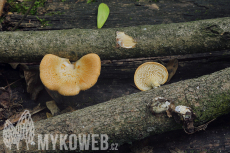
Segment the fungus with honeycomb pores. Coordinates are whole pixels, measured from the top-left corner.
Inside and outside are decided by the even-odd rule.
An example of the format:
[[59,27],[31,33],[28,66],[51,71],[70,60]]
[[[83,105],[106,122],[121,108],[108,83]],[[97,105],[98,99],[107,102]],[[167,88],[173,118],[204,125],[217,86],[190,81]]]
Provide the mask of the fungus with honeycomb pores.
[[139,89],[143,91],[150,90],[151,88],[158,87],[166,82],[168,78],[168,72],[166,68],[163,65],[156,62],[146,62],[138,67],[135,72],[134,79],[135,84],[137,87]]
[[91,53],[84,56],[73,64],[71,64],[69,60],[65,58],[61,58],[55,55],[49,54],[45,55],[42,60],[40,64],[40,76],[41,80],[45,87],[49,89],[49,90],[58,91],[60,95],[68,96],[72,96],[77,95],[80,91],[81,90],[86,90],[92,87],[97,81],[100,74],[101,66],[101,62],[100,58],[97,54]]

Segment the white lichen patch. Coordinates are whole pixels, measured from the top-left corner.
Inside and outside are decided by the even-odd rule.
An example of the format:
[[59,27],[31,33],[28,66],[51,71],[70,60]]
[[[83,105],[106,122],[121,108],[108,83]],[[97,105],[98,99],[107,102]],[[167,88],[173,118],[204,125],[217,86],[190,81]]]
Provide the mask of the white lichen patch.
[[151,132],[155,130],[155,127],[148,127],[147,130],[147,132]]
[[185,106],[181,105],[177,106],[176,105],[175,112],[176,112],[180,114],[184,115],[188,112],[192,113],[191,112],[190,107]]
[[184,119],[184,120],[189,119],[191,119],[193,113],[192,112],[190,107],[180,105],[175,108],[175,112],[176,112],[180,114],[181,114]]
[[149,106],[151,111],[154,113],[161,113],[169,109],[171,103],[166,99],[162,97],[158,97],[154,98],[154,99],[153,103]]
[[156,97],[155,100],[162,99],[166,99],[163,97]]

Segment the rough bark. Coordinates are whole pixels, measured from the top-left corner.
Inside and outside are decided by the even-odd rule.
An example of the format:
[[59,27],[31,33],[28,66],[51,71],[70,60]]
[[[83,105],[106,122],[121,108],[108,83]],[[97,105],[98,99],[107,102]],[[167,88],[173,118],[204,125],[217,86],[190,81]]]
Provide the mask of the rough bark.
[[[210,75],[207,75],[194,79],[187,80],[162,86],[159,88],[143,92],[133,94],[115,99],[96,105],[92,106],[70,113],[63,114],[58,116],[41,121],[35,123],[35,142],[37,145],[37,134],[102,134],[106,133],[110,137],[109,142],[115,142],[120,145],[126,142],[131,142],[135,140],[142,139],[150,135],[153,135],[181,128],[181,125],[176,124],[172,118],[168,118],[165,114],[153,116],[146,108],[146,104],[152,101],[152,99],[159,96],[175,100],[175,105],[185,105],[191,107],[197,116],[195,123],[196,126],[204,123],[214,118],[227,113],[230,111],[230,107],[229,103],[230,99],[230,68],[226,68],[226,69],[216,72]],[[3,143],[2,134],[1,131],[0,140],[1,152],[6,149]],[[38,148],[36,144],[35,146],[30,146],[30,151],[37,151]],[[53,145],[49,144],[51,150]]]
[[[99,55],[102,60],[131,58],[156,56],[181,54],[200,53],[230,48],[230,41],[229,37],[230,27],[229,28],[230,21],[230,17],[222,18],[196,21],[192,22],[155,25],[149,25],[133,27],[105,29],[74,29],[68,30],[44,31],[2,32],[0,36],[0,62],[31,62],[40,61],[45,54],[51,53],[63,57],[68,58],[72,61],[76,61],[80,57],[88,53],[95,53]],[[116,48],[116,31],[122,31],[136,39],[137,43],[136,48],[127,49],[125,48]]]

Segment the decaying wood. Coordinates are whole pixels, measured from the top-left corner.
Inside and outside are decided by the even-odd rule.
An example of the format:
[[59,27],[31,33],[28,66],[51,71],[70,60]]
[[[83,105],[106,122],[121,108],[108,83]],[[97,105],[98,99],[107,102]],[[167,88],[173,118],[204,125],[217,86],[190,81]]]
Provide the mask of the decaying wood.
[[[42,25],[35,16],[32,15],[28,16],[20,26],[19,29],[22,30],[55,30],[76,28],[87,29],[97,29],[97,10],[100,3],[105,3],[109,6],[110,10],[110,15],[103,28],[109,28],[126,27],[142,25],[146,25],[165,24],[172,23],[185,22],[208,19],[215,18],[228,17],[230,13],[230,6],[228,5],[226,0],[210,0],[206,1],[200,0],[179,0],[175,1],[169,0],[159,0],[156,4],[155,1],[143,0],[135,1],[137,0],[98,0],[88,4],[86,0],[68,0],[64,2],[55,0],[48,0],[44,7],[38,8],[37,14],[40,19],[47,21],[49,25],[47,26]],[[9,16],[8,21],[9,24],[5,24],[5,29],[14,25],[24,16],[16,13]]]
[[[39,62],[45,54],[51,53],[63,57],[68,58],[72,61],[76,61],[80,57],[88,53],[95,53],[99,55],[102,60],[148,57],[155,56],[166,56],[180,54],[201,53],[230,48],[230,41],[229,37],[230,27],[229,28],[230,21],[230,17],[221,18],[183,23],[179,23],[155,25],[149,25],[133,27],[104,29],[74,29],[68,30],[44,31],[2,32],[0,36],[0,62]],[[123,31],[137,40],[137,44],[135,48],[128,49],[124,48],[116,48],[116,31]]]
[[33,0],[30,6],[23,17],[22,18],[15,26],[12,30],[13,31],[15,31],[22,22],[26,17],[29,13],[32,8],[33,7],[36,0]]
[[[169,149],[171,153],[180,152],[184,153],[193,152],[205,153],[212,152],[226,152],[226,153],[230,151],[230,134],[228,122],[229,115],[224,116],[219,118],[211,123],[205,131],[198,132],[194,134],[190,135],[186,134],[183,130],[178,130],[164,133],[159,135],[155,135],[150,137],[145,138],[145,139],[133,142],[129,147],[132,151],[129,152],[134,152],[138,149],[140,153],[142,149],[144,153],[155,152],[159,153],[164,152],[169,152]],[[119,148],[119,151],[126,147],[127,147],[127,145],[123,145],[125,146]],[[146,147],[150,148],[148,152],[146,151]]]
[[[75,112],[63,114],[46,120],[40,121],[35,123],[35,142],[37,145],[37,134],[81,134],[85,133],[104,134],[108,134],[110,142],[115,142],[121,144],[132,141],[142,139],[150,135],[159,134],[168,131],[182,128],[171,118],[168,118],[165,114],[154,116],[146,109],[146,105],[154,98],[159,96],[169,99],[173,99],[176,105],[185,105],[191,107],[197,117],[195,121],[195,126],[200,125],[214,118],[227,113],[230,111],[230,107],[229,103],[230,97],[230,68],[226,68],[226,69],[216,72],[210,75],[206,75],[198,78],[178,82],[167,85],[164,85],[159,88],[143,92],[133,94],[115,99],[96,105],[75,111]],[[3,143],[2,134],[1,132],[0,140],[1,152],[6,149]],[[30,151],[38,151],[38,145],[34,146],[30,145]],[[53,145],[49,144],[51,150]]]
[[[181,68],[181,71],[186,73],[188,71],[185,71],[182,67],[184,68],[191,69],[191,67],[197,67],[198,62],[200,62],[200,64],[204,66],[207,62],[211,64],[215,61],[218,60],[223,60],[230,57],[230,50],[224,50],[222,51],[210,52],[204,53],[188,54],[184,55],[164,56],[157,57],[137,58],[132,58],[116,60],[103,60],[101,64],[102,68],[101,69],[101,73],[99,79],[128,79],[133,78],[135,71],[137,67],[146,62],[158,62],[164,65],[170,61],[168,60],[174,59],[178,59],[180,63]],[[37,63],[20,63],[21,65],[20,66],[23,70],[28,71],[39,71],[39,62]],[[198,72],[196,72],[198,76],[200,76],[209,73],[201,73],[203,72],[211,66],[206,65],[203,69],[205,70]],[[189,79],[196,76],[192,75],[195,72],[191,72]],[[185,64],[190,62],[192,63],[187,66]],[[211,71],[213,72],[218,70],[217,68],[217,70]],[[219,70],[223,69],[224,68],[220,68]],[[193,63],[194,65],[191,64]]]

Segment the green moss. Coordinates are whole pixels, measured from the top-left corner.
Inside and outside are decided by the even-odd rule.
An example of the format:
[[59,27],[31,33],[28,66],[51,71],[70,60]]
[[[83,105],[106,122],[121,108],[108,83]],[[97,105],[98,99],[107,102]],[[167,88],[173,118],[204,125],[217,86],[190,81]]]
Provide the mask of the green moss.
[[46,21],[45,19],[40,19],[37,15],[36,17],[39,21],[41,23],[41,27],[51,26],[53,24],[49,24],[50,21]]
[[224,32],[223,29],[218,26],[218,23],[214,25],[213,24],[209,25],[211,24],[205,24],[207,23],[203,24],[200,26],[205,27],[201,29],[200,32],[205,36],[212,37],[216,37],[220,35],[220,34]]
[[58,11],[54,12],[51,12],[44,14],[50,16],[57,15],[61,15],[65,13]]
[[1,17],[0,18],[0,23],[2,23],[3,22],[5,18]]
[[[7,2],[11,5],[10,10],[10,12],[16,12],[20,13],[25,14],[26,12],[29,8],[31,4],[32,0],[25,1],[21,2],[17,2],[16,0],[7,0]],[[29,14],[34,15],[37,13],[37,8],[40,7],[44,7],[45,1],[47,0],[38,0],[40,1],[35,1],[34,5],[31,10]]]
[[95,0],[88,0],[87,2],[88,4],[92,2],[95,2]]
[[224,114],[226,114],[230,112],[230,91],[227,92],[219,95],[213,96],[210,95],[211,98],[206,100],[201,101],[200,103],[208,103],[208,107],[206,108],[205,106],[201,108],[202,107],[196,107],[192,108],[197,117],[198,118],[194,121],[197,123],[203,123],[212,119],[220,116]]

